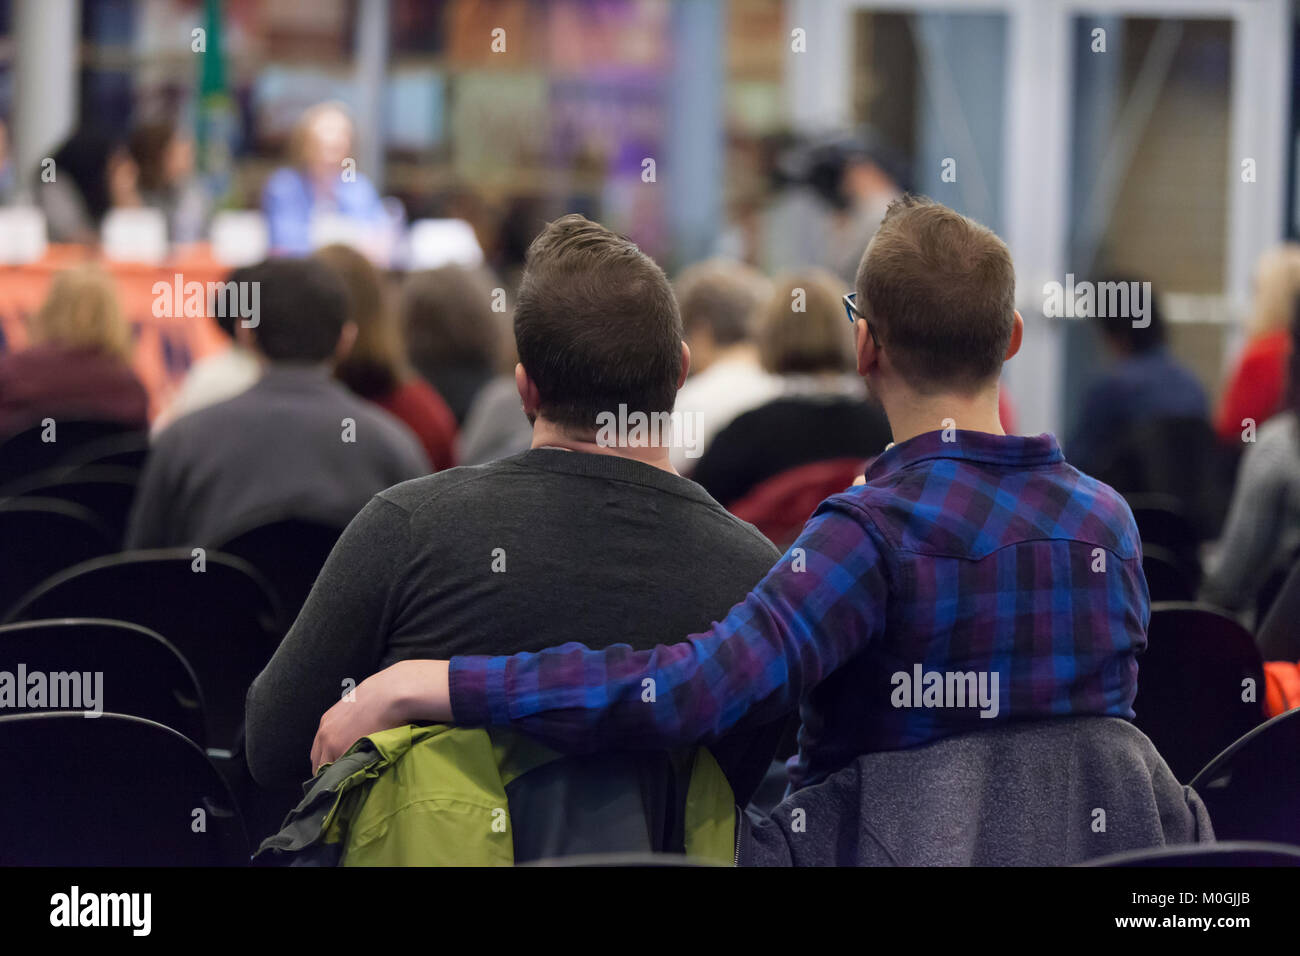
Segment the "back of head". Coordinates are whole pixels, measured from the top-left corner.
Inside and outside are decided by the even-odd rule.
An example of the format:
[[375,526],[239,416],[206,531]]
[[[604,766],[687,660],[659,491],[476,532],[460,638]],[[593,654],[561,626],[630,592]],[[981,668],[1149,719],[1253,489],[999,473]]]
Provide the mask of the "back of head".
[[1250,321],[1250,335],[1255,336],[1286,330],[1291,319],[1293,303],[1300,290],[1300,243],[1291,242],[1273,249],[1262,256],[1256,268],[1254,296]]
[[710,336],[716,346],[725,347],[752,340],[759,311],[771,295],[772,283],[757,270],[741,262],[724,259],[710,259],[687,268],[676,278],[675,289],[681,315],[683,331],[688,340],[702,332]]
[[551,222],[530,246],[513,322],[520,361],[540,394],[539,414],[558,425],[583,430],[594,429],[601,412],[617,413],[620,405],[648,414],[672,411],[681,370],[681,319],[671,286],[661,268],[632,242],[575,213]]
[[833,275],[820,269],[811,269],[780,277],[761,315],[757,339],[761,362],[766,371],[782,375],[852,372],[855,366],[852,332],[841,301],[840,285]]
[[346,244],[331,244],[318,250],[313,257],[323,263],[341,280],[347,291],[348,318],[357,328],[356,340],[348,353],[336,366],[334,375],[357,394],[370,398],[384,396],[398,385],[404,360],[400,333],[388,310],[383,278],[378,269],[361,253]]
[[65,348],[92,351],[126,361],[130,354],[130,331],[123,319],[113,278],[98,266],[86,265],[66,270],[56,275],[45,300],[32,321],[32,337],[35,342],[57,345]]
[[166,167],[168,149],[177,135],[176,125],[166,121],[145,122],[133,129],[127,143],[128,148],[139,169],[139,188],[146,193],[162,192],[170,188]]
[[348,302],[346,286],[322,262],[311,259],[270,259],[250,269],[248,281],[256,282],[258,307],[258,324],[252,330],[256,349],[269,361],[279,364],[321,364],[334,357],[347,317]]
[[427,375],[429,369],[453,367],[494,368],[503,330],[492,310],[492,290],[481,274],[457,265],[448,265],[435,269],[412,273],[407,279],[401,293],[401,328],[411,357],[417,368]]
[[1146,307],[1145,320],[1139,325],[1134,324],[1135,297],[1142,285],[1151,286],[1132,275],[1117,273],[1103,276],[1093,281],[1096,299],[1092,321],[1105,340],[1122,354],[1137,355],[1149,352],[1164,344],[1166,332],[1163,316],[1158,305],[1158,297],[1152,288]]
[[972,393],[997,379],[1014,330],[1015,272],[1007,246],[991,230],[929,198],[907,195],[893,201],[860,263],[855,282],[859,310],[867,317],[893,367],[910,387],[923,394],[950,392]]

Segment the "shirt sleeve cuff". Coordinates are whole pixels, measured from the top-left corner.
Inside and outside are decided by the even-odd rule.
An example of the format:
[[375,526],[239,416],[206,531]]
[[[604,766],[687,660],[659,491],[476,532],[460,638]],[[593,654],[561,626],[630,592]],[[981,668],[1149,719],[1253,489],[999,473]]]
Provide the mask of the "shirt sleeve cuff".
[[454,722],[462,726],[501,726],[510,722],[506,692],[506,664],[508,657],[458,656],[451,659],[449,667],[449,692]]

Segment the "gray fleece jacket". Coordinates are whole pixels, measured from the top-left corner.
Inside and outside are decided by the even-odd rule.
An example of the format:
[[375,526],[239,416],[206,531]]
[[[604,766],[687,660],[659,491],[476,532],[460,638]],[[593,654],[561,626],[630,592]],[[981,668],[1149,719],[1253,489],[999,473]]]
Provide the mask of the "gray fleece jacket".
[[1118,718],[1086,716],[1017,723],[952,737],[914,749],[866,754],[822,783],[794,792],[766,816],[742,815],[738,861],[741,866],[918,865],[1033,866],[1073,864],[1122,851],[1214,840],[1208,812],[1195,792],[1179,783],[1149,739],[1131,724]]

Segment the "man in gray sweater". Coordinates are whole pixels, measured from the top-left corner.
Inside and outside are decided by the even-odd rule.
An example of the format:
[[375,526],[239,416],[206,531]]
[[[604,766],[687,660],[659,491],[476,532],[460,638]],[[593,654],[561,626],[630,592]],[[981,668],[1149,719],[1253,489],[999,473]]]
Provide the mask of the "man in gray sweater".
[[[374,497],[344,533],[324,567],[296,622],[247,695],[245,750],[254,779],[267,786],[295,784],[311,776],[310,751],[320,715],[369,675],[399,660],[468,653],[499,654],[533,650],[574,639],[596,648],[620,644],[652,648],[667,627],[697,630],[722,617],[771,568],[780,555],[753,527],[731,516],[696,484],[677,475],[669,460],[674,434],[663,429],[689,365],[677,304],[663,271],[630,242],[577,215],[554,221],[532,245],[514,323],[520,361],[515,378],[524,412],[533,424],[532,447],[521,454],[480,466],[456,468],[390,488]],[[749,727],[709,746],[744,806],[771,761],[781,726]]]
[[235,332],[265,367],[260,381],[240,395],[181,417],[156,436],[136,497],[127,535],[128,549],[192,545],[210,547],[260,521],[295,515],[345,525],[377,491],[429,472],[430,463],[414,435],[395,416],[354,395],[332,377],[332,364],[349,350],[357,330],[346,320],[346,291],[321,263],[305,260],[273,260],[241,273],[241,282],[256,283],[257,322],[237,323]]

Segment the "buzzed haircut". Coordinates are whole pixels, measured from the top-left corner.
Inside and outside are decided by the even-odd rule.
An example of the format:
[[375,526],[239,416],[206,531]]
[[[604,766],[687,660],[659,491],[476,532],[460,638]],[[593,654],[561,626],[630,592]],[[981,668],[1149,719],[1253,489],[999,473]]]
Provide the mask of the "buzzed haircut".
[[892,202],[860,263],[855,282],[858,309],[866,315],[888,358],[909,385],[926,395],[944,391],[970,392],[998,376],[1014,329],[1015,270],[1007,246],[991,230],[941,204],[922,196],[906,195]]
[[348,313],[347,291],[342,282],[322,262],[312,259],[270,259],[253,268],[242,278],[259,283],[259,305],[258,324],[252,328],[257,350],[272,362],[312,364],[324,362],[335,353]]
[[649,414],[672,411],[681,370],[681,319],[672,289],[662,269],[631,241],[575,213],[550,223],[528,248],[514,319],[518,357],[540,394],[539,414],[558,425],[584,430],[595,429],[600,412],[617,413],[620,405]]
[[724,347],[752,340],[755,330],[757,316],[771,294],[771,282],[757,270],[741,262],[715,258],[698,263],[686,269],[676,278],[675,289],[681,315],[683,330],[688,339],[701,330],[707,331],[716,345]]

